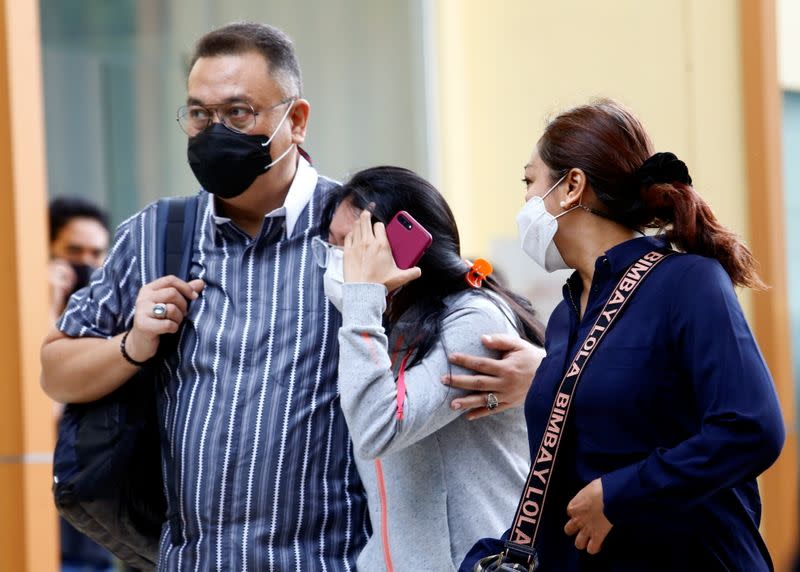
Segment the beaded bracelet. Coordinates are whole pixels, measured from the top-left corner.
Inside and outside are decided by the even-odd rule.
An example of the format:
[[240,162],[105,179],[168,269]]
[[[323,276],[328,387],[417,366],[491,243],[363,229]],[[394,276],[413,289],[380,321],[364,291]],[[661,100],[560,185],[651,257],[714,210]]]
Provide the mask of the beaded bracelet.
[[120,343],[120,350],[123,357],[127,362],[135,366],[140,367],[144,366],[147,360],[143,361],[138,361],[134,359],[127,353],[125,345],[130,330],[127,330],[123,336]]

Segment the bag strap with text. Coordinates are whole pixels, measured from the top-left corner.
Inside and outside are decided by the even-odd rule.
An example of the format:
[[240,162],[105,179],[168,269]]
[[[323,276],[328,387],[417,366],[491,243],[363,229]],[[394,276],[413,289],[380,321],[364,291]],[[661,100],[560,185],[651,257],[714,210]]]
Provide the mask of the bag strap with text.
[[505,544],[505,557],[510,551],[525,557],[530,565],[537,557],[534,547],[541,520],[550,480],[577,385],[587,363],[606,334],[618,318],[630,298],[651,271],[675,251],[665,249],[652,251],[643,256],[628,268],[612,292],[609,298],[573,359],[559,385],[537,453],[531,461],[531,468],[516,512],[509,539]]

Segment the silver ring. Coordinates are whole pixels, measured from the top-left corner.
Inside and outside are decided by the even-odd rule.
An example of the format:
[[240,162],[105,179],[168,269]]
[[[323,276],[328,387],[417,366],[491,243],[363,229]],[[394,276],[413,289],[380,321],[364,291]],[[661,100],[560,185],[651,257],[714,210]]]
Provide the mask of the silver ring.
[[496,396],[492,393],[488,393],[486,396],[486,405],[487,409],[492,410],[498,407],[499,402]]
[[164,303],[155,303],[151,311],[153,317],[157,319],[165,319],[167,316],[167,305]]

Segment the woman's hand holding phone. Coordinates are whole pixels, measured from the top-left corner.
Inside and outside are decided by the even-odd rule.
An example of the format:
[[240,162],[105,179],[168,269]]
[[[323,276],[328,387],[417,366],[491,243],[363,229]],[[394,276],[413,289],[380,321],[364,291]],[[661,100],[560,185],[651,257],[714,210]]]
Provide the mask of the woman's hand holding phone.
[[421,271],[417,266],[404,270],[398,268],[393,257],[391,247],[387,238],[385,228],[382,223],[375,223],[374,228],[371,222],[371,214],[366,208],[360,215],[351,232],[346,236],[344,246],[344,279],[346,283],[374,283],[383,285],[391,292],[404,285],[420,277]]

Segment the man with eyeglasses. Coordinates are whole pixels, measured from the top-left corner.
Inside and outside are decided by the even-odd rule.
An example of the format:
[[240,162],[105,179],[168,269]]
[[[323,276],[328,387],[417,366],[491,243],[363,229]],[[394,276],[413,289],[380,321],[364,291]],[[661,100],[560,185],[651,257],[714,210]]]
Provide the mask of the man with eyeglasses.
[[231,24],[203,36],[197,44],[188,79],[188,101],[176,118],[188,137],[188,161],[201,186],[190,281],[154,277],[155,206],[149,206],[120,226],[102,273],[84,298],[72,301],[42,349],[42,387],[55,400],[74,403],[98,399],[125,383],[140,365],[156,354],[160,335],[181,331],[178,352],[164,364],[168,380],[159,399],[173,461],[165,475],[178,491],[177,505],[168,508],[181,519],[179,539],[172,535],[169,521],[162,527],[159,570],[351,570],[370,532],[365,494],[353,461],[352,445],[339,404],[336,379],[340,314],[332,310],[323,293],[323,272],[311,253],[312,239],[319,234],[319,214],[327,192],[338,184],[317,174],[300,146],[305,138],[310,103],[302,98],[302,79],[291,41],[282,31],[264,24]]

